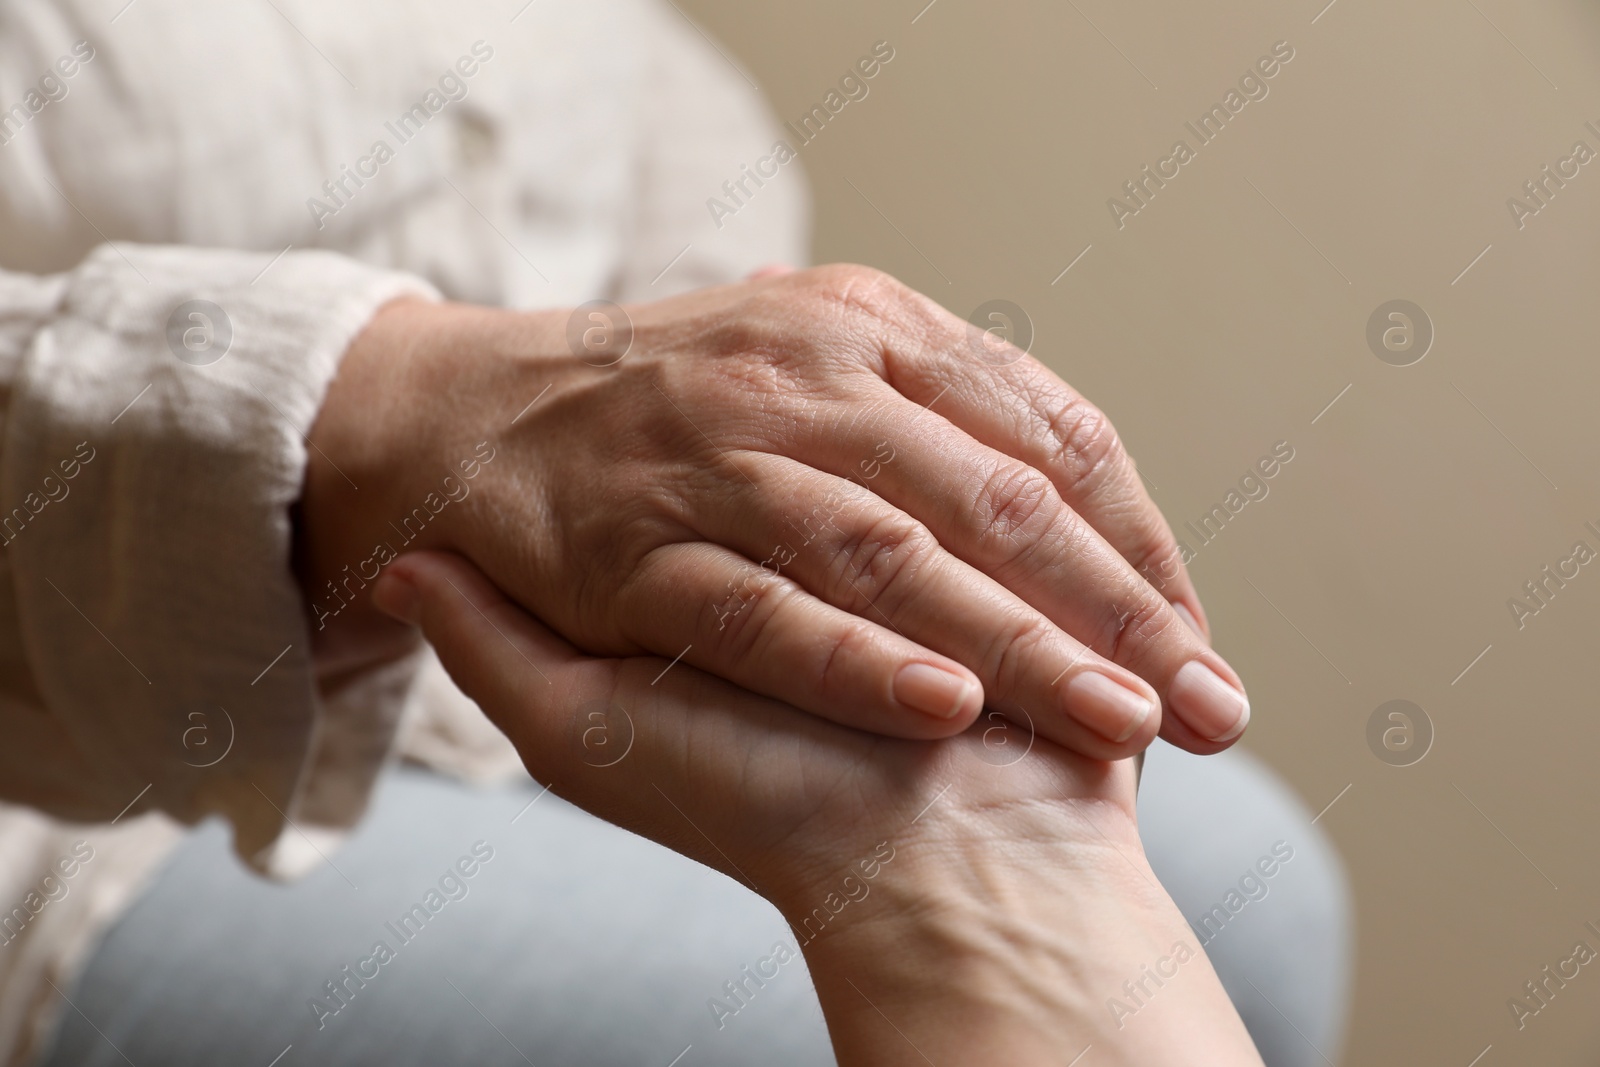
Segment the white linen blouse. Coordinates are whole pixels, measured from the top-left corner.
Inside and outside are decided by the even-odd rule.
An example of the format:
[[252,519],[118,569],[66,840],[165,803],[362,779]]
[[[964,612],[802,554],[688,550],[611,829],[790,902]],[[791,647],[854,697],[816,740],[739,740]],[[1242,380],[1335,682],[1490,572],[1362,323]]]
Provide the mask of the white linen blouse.
[[652,0],[274,0],[216,5],[169,0],[7,0],[0,12],[0,632],[0,1063],[25,1064],[40,1052],[79,964],[187,825],[213,816],[229,820],[240,858],[265,874],[290,878],[320,863],[361,815],[379,769],[396,751],[461,774],[486,776],[517,767],[514,755],[426,654],[334,693],[319,692],[309,654],[309,612],[290,568],[292,521],[312,422],[343,352],[379,305],[404,293],[521,308],[651,299],[805,256],[805,178],[789,166],[730,218],[707,203],[778,140],[778,130],[745,74],[673,5]]

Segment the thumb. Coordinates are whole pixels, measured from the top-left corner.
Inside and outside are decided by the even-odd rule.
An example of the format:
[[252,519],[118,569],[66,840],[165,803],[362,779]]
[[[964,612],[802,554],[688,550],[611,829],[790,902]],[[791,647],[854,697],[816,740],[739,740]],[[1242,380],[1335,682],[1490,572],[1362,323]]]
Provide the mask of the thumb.
[[[517,605],[465,558],[446,552],[415,552],[390,563],[371,590],[373,603],[383,612],[420,628],[454,681],[511,740],[531,774],[567,801],[753,885],[734,862],[698,828],[704,824],[730,843],[742,835],[727,823],[732,812],[747,818],[750,807],[732,801],[750,787],[748,765],[761,740],[787,751],[774,724],[790,723],[802,731],[827,730],[848,738],[853,735],[685,668],[662,680],[666,661],[643,657],[626,660],[585,657]],[[792,805],[775,805],[792,816]]]
[[420,628],[454,681],[524,753],[551,749],[549,733],[562,731],[565,724],[557,709],[567,706],[582,686],[611,685],[605,662],[585,658],[512,601],[470,561],[449,552],[414,552],[393,561],[372,587],[372,602],[381,612]]

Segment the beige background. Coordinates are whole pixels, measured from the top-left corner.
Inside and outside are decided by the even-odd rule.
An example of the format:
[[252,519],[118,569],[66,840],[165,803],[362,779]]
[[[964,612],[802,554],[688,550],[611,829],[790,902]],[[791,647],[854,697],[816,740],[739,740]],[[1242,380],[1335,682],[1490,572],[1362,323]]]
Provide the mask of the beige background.
[[[1600,12],[1576,0],[1533,5],[1507,0],[1338,0],[1313,23],[1324,0],[1197,5],[1171,0],[1063,4],[954,0],[881,3],[688,0],[684,3],[765,88],[782,118],[798,118],[879,38],[893,43],[897,57],[802,155],[818,204],[816,258],[864,261],[892,271],[963,315],[993,296],[1023,305],[1038,330],[1034,351],[1111,413],[1175,526],[1201,517],[1276,440],[1290,440],[1297,456],[1192,564],[1224,652],[1248,680],[1257,714],[1247,744],[1285,773],[1314,812],[1351,787],[1321,820],[1345,851],[1359,900],[1358,990],[1345,1063],[1446,1064],[1509,1064],[1595,1064],[1600,1048],[1600,961],[1518,1033],[1505,1002],[1600,920],[1600,736],[1594,686],[1600,563],[1586,568],[1519,632],[1506,600],[1563,556],[1600,515],[1594,424],[1600,160],[1588,166],[1519,232],[1505,201],[1581,138],[1600,149],[1585,120],[1600,122]],[[1297,53],[1254,103],[1119,232],[1105,204],[1280,39]],[[1378,361],[1364,342],[1368,315],[1390,298],[1413,299],[1431,315],[1438,337],[1422,362],[1400,369]],[[1437,729],[1433,749],[1414,767],[1385,766],[1366,747],[1367,717],[1393,697],[1420,703]]]

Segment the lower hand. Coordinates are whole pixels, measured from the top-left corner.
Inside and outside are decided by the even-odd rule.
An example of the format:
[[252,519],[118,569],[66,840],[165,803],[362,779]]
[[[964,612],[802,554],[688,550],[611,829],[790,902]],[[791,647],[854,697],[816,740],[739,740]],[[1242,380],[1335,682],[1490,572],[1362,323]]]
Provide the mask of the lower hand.
[[742,881],[772,901],[788,919],[807,958],[842,1065],[923,1064],[925,1052],[948,1063],[1062,1064],[1091,1044],[1097,1065],[1260,1064],[1250,1040],[1187,925],[1150,872],[1136,832],[1132,763],[1087,760],[1041,738],[998,762],[980,727],[936,744],[890,739],[841,728],[661,657],[602,659],[584,656],[520,609],[469,563],[451,554],[421,553],[394,562],[374,590],[378,605],[420,626],[455,680],[511,738],[532,774],[568,800]]

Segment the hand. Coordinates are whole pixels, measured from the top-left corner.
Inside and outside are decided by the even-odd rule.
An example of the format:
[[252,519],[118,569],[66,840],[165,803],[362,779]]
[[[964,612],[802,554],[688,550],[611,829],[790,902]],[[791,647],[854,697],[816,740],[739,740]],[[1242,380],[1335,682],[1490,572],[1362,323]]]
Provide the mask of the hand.
[[982,727],[936,744],[883,738],[831,725],[664,658],[586,658],[514,605],[469,563],[449,554],[419,553],[391,565],[373,593],[381,607],[419,624],[455,680],[513,740],[532,774],[564,798],[746,883],[781,909],[806,956],[842,1065],[958,1063],[1062,1064],[1091,1044],[1097,1065],[1257,1064],[1261,1062],[1195,938],[1148,868],[1136,833],[1132,763],[1091,762],[1039,738],[1021,759],[988,748]]
[[[524,313],[414,302],[386,308],[353,346],[310,438],[320,451],[307,474],[304,521],[310,593],[328,622],[330,580],[359,601],[345,566],[375,577],[374,546],[456,549],[573,643],[594,654],[674,656],[745,687],[872,731],[907,737],[945,737],[969,727],[985,702],[1083,754],[1114,759],[1142,749],[1158,732],[1191,751],[1218,751],[1243,731],[1249,712],[1238,677],[1203,639],[1204,615],[1171,536],[1104,416],[1038,363],[1011,348],[997,366],[987,337],[887,276],[860,267],[831,267],[762,278],[632,308],[632,348],[579,358],[567,343],[567,311]],[[467,494],[432,518],[422,504],[450,473]],[[456,468],[476,454],[493,456],[467,484]],[[359,603],[331,626],[354,633],[363,619]]]

